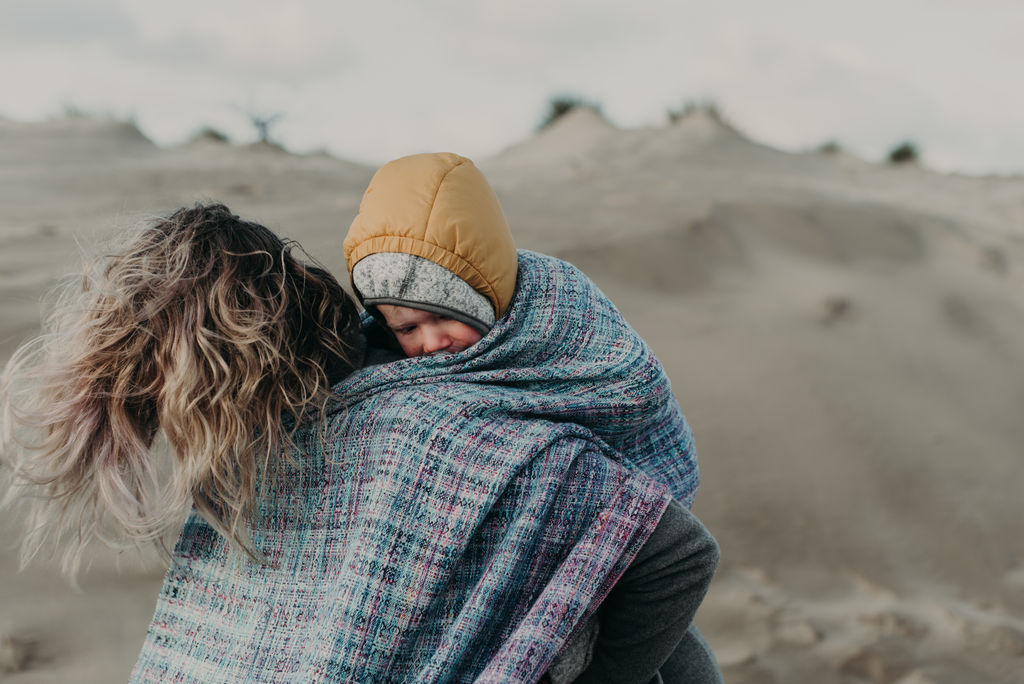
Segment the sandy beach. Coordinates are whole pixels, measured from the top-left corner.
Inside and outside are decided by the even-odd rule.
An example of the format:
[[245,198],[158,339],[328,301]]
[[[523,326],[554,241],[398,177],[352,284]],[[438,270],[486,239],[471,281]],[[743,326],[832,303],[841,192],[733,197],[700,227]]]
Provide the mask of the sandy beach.
[[[701,111],[663,128],[619,130],[592,111],[579,108],[538,134],[488,159],[476,159],[499,195],[519,247],[554,254],[579,265],[613,300],[660,357],[697,439],[703,481],[694,508],[722,545],[722,566],[696,622],[713,646],[729,684],[804,682],[820,683],[981,684],[1024,681],[1024,177],[942,175],[912,164],[878,165],[838,152],[785,153],[759,144]],[[0,120],[0,361],[38,330],[42,296],[108,237],[135,222],[199,200],[214,199],[300,243],[336,274],[344,275],[343,238],[374,169],[327,156],[296,156],[271,145],[235,146],[206,137],[172,149],[157,148],[129,124],[83,117],[31,124]],[[162,577],[159,561],[97,548],[78,592],[45,560],[18,572],[15,520],[0,519],[0,681],[16,684],[125,681],[144,637]]]

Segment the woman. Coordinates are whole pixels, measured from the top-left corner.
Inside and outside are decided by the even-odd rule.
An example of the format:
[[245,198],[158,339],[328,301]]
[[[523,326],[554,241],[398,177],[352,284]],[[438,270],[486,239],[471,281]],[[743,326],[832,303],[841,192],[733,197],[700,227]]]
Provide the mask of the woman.
[[[240,220],[219,204],[181,210],[141,232],[66,300],[50,334],[15,354],[5,374],[5,458],[13,478],[8,500],[25,503],[31,513],[25,551],[31,557],[47,539],[61,547],[72,570],[84,542],[103,533],[96,523],[108,519],[134,540],[155,539],[189,502],[195,507],[180,536],[143,649],[132,675],[133,681],[538,681],[576,630],[622,576],[617,592],[664,566],[706,587],[717,550],[704,544],[683,550],[659,541],[642,567],[627,568],[658,526],[670,498],[664,487],[620,464],[615,453],[580,425],[518,413],[478,383],[409,369],[414,359],[353,372],[368,351],[357,334],[354,306],[327,272],[293,258],[287,246],[261,226]],[[158,432],[164,434],[175,460],[164,482],[150,450]],[[688,624],[694,605],[679,617]]]

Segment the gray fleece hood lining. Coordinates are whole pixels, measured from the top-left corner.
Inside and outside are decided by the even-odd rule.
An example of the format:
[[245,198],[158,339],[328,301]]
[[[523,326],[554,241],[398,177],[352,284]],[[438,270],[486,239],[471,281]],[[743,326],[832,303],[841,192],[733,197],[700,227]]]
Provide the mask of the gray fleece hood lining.
[[449,316],[472,327],[485,335],[496,321],[490,300],[452,272],[425,258],[403,253],[383,252],[366,256],[354,265],[352,273],[353,285],[364,306],[369,309],[380,304],[388,304],[424,310]]

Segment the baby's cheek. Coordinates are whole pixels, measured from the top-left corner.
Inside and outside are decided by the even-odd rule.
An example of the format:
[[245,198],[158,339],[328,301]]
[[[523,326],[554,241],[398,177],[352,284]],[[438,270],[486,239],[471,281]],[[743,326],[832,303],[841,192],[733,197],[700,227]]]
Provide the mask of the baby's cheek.
[[407,357],[416,357],[422,355],[422,349],[413,341],[399,338],[399,342],[400,346]]

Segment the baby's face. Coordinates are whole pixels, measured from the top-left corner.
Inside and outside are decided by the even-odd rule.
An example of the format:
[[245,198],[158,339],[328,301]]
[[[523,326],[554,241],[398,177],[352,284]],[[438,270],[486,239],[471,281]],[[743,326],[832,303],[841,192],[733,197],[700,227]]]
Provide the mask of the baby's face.
[[468,348],[481,339],[481,334],[468,325],[443,315],[402,306],[386,305],[382,304],[377,307],[396,337],[405,354],[410,357],[440,353],[454,353]]

